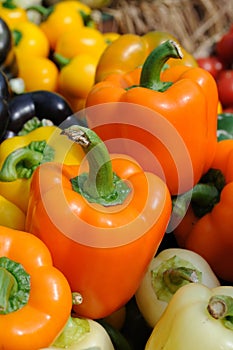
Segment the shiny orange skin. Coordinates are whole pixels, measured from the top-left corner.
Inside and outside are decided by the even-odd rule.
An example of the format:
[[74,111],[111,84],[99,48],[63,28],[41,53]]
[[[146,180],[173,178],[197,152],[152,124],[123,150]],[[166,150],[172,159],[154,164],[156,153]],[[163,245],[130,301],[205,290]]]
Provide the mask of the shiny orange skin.
[[[122,35],[109,45],[105,50],[100,58],[97,68],[95,80],[97,82],[104,80],[109,74],[118,73],[127,73],[138,67],[142,66],[145,60],[151,51],[165,41],[171,39],[177,41],[170,33],[158,31],[151,31],[142,36],[128,33]],[[193,67],[197,66],[196,61],[192,55],[187,52],[184,48],[182,48],[183,58],[178,60],[171,57],[167,62],[167,66],[182,65]]]
[[[136,141],[148,148],[155,156],[159,161],[165,174],[166,182],[170,191],[174,195],[184,192],[190,189],[198,182],[200,178],[207,170],[214,156],[217,141],[216,137],[218,100],[217,87],[213,78],[209,73],[198,67],[174,66],[164,71],[161,76],[162,80],[174,82],[172,86],[162,93],[151,89],[139,86],[141,68],[138,68],[129,73],[123,74],[119,73],[109,75],[106,79],[94,85],[87,97],[86,102],[86,107],[92,107],[99,104],[121,102],[139,105],[159,113],[177,131],[189,154],[192,168],[193,181],[190,181],[190,176],[186,177],[185,173],[187,169],[179,172],[173,155],[161,141],[146,130],[142,130],[135,125],[130,124],[122,128],[121,124],[115,125],[101,125],[94,128],[95,132],[104,140],[114,137],[126,137]],[[89,127],[93,127],[93,121],[89,118]],[[126,90],[132,86],[137,87]]]
[[183,227],[183,222],[175,229],[174,233],[178,240],[178,242],[182,242],[184,248],[192,250],[198,253],[205,258],[219,278],[228,282],[233,282],[233,269],[232,252],[233,248],[232,231],[233,205],[233,140],[223,140],[218,143],[215,157],[210,168],[219,169],[225,177],[226,183],[221,193],[220,201],[215,205],[211,212],[208,213],[198,220],[192,212],[193,220],[189,220],[191,216],[188,212],[188,219],[185,215],[184,219],[186,223]]
[[[133,190],[128,199],[123,204],[111,207],[105,207],[98,205],[92,206],[77,193],[72,190],[70,180],[78,174],[79,167],[69,167],[54,163],[45,163],[35,172],[33,177],[26,226],[28,230],[43,240],[50,249],[55,266],[61,270],[69,281],[72,291],[80,292],[83,298],[82,304],[73,307],[78,315],[95,319],[107,316],[122,307],[135,293],[150,261],[156,252],[165,232],[171,213],[171,201],[170,194],[165,183],[158,177],[152,174],[144,173],[136,163],[124,156],[118,156],[112,159],[113,169],[121,179],[127,179]],[[89,237],[93,228],[92,242],[98,241],[105,231],[111,242],[116,239],[118,241],[120,235],[126,239],[126,243],[94,246],[83,244],[68,237],[67,233],[72,231],[72,224],[75,233],[79,233],[84,237]],[[76,218],[83,220],[88,225],[85,230],[81,227]],[[145,228],[144,220],[151,223],[150,227]],[[61,229],[62,221],[65,225],[65,231]],[[135,234],[140,234],[136,239]]]
[[64,327],[67,322],[70,315],[72,304],[72,299],[69,285],[63,274],[53,266],[50,252],[43,242],[33,235],[27,232],[15,230],[0,225],[0,256],[4,256],[23,265],[24,269],[29,273],[31,281],[31,288],[28,303],[18,310],[4,315],[0,315],[0,348],[8,350],[37,350],[51,345],[54,340]]

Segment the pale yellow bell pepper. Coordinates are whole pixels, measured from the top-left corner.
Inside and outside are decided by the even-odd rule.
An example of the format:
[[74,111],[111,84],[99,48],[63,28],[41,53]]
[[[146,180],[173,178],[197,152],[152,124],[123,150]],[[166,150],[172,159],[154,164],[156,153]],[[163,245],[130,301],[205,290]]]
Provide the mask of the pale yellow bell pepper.
[[148,267],[147,271],[135,295],[136,301],[139,309],[144,318],[147,322],[149,326],[154,327],[164,312],[169,302],[176,291],[185,284],[198,282],[203,284],[210,288],[214,288],[220,285],[220,282],[205,259],[195,252],[186,249],[178,248],[170,248],[162,250],[158,255],[156,255],[152,260]]
[[61,333],[55,341],[50,347],[41,349],[39,350],[47,350],[51,349],[63,350],[61,349],[78,350],[98,349],[105,350],[114,350],[113,344],[110,337],[104,327],[97,322],[91,319],[86,319],[70,317],[65,327]]
[[221,286],[211,289],[199,283],[190,283],[180,288],[174,295],[168,305],[164,313],[154,328],[145,346],[145,350],[233,350],[233,286]]

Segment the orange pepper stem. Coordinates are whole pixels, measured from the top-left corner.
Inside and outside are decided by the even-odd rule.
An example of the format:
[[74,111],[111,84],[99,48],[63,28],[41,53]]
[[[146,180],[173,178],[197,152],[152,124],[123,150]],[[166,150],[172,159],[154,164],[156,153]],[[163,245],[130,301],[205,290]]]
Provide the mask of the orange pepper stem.
[[29,298],[30,288],[30,277],[24,269],[21,264],[17,263],[6,257],[1,257],[0,260],[0,314],[6,314],[17,310],[24,306],[27,302]]
[[140,86],[154,90],[162,92],[167,90],[172,84],[171,82],[163,82],[160,80],[160,76],[165,63],[170,58],[182,59],[183,55],[179,46],[175,41],[171,40],[167,40],[160,45],[155,48],[149,55],[145,61],[142,68],[140,79]]
[[111,160],[107,149],[104,143],[97,135],[94,131],[88,128],[74,125],[64,130],[60,133],[65,135],[73,141],[78,143],[84,149],[89,166],[89,172],[80,175],[71,180],[73,189],[78,192],[91,202],[95,202],[107,206],[122,204],[130,191],[130,187],[113,172]]
[[233,299],[231,296],[225,295],[215,295],[210,298],[207,308],[207,309],[211,316],[216,319],[221,319],[225,327],[230,329],[233,330]]
[[46,141],[32,141],[29,145],[15,150],[8,155],[5,160],[0,171],[0,181],[7,182],[11,182],[16,180],[20,178],[25,178],[27,179],[31,177],[36,167],[42,163],[47,161],[51,161],[54,157],[54,151],[51,147],[47,145]]
[[166,286],[170,291],[171,293],[175,293],[183,284],[184,280],[190,283],[195,283],[200,282],[199,276],[198,272],[194,269],[189,268],[185,267],[178,267],[176,268],[172,268],[168,269],[163,272],[163,280]]

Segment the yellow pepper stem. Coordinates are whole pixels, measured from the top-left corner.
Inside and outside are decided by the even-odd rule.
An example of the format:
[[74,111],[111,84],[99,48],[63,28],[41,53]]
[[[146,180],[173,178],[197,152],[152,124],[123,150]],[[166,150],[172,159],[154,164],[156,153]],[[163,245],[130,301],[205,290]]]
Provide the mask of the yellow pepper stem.
[[226,328],[233,330],[233,299],[231,296],[225,295],[215,295],[210,298],[207,308],[207,309],[211,316],[216,319],[220,319]]

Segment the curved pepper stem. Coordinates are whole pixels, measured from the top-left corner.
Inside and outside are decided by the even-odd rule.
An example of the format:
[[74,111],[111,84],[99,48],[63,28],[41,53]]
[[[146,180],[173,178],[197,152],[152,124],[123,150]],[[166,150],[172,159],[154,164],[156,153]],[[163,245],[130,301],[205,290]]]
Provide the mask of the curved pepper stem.
[[54,12],[54,5],[47,7],[37,4],[39,5],[35,5],[29,6],[27,7],[27,11],[29,10],[33,10],[37,12],[41,15],[43,16],[43,21],[44,21],[49,17],[52,12]]
[[151,283],[158,300],[169,302],[171,298],[177,290],[186,284],[191,283],[202,283],[202,272],[198,270],[195,266],[185,259],[181,259],[179,256],[175,255],[168,259],[163,261],[151,271]]
[[211,316],[216,319],[220,319],[226,328],[233,330],[233,299],[231,296],[225,295],[215,295],[210,298],[207,308],[207,309]]
[[172,268],[164,271],[163,276],[164,282],[167,288],[174,294],[180,287],[184,285],[184,282],[192,283],[196,283],[200,282],[199,273],[198,275],[197,270],[185,267],[181,266],[183,267]]
[[44,162],[51,161],[54,159],[54,151],[51,147],[47,145],[46,141],[32,141],[28,146],[17,149],[8,155],[4,162],[0,171],[0,181],[7,182],[11,182],[21,178],[29,179],[32,175],[35,169],[39,165]]
[[171,82],[163,82],[160,80],[160,76],[165,63],[169,58],[182,59],[183,57],[180,47],[175,41],[171,40],[167,40],[160,45],[155,48],[149,55],[145,61],[143,65],[141,74],[140,79],[140,86],[148,88],[153,90],[162,92],[167,90],[172,84]]
[[6,257],[1,257],[0,260],[0,314],[6,314],[17,310],[23,307],[28,302],[30,291],[30,276],[24,269],[22,265]]
[[184,217],[185,214],[190,203],[191,202],[194,212],[197,217],[201,217],[212,210],[213,208],[220,200],[221,191],[225,185],[225,178],[220,170],[211,168],[202,178],[199,183],[194,186],[191,190],[178,196],[173,199],[173,214],[178,218]]
[[113,172],[111,160],[107,149],[104,143],[92,129],[75,125],[63,130],[61,134],[66,136],[73,141],[79,144],[84,149],[89,166],[89,172],[80,175],[71,180],[72,184],[74,190],[82,195],[90,202],[95,202],[105,206],[109,206],[113,205],[122,204],[130,192],[130,187]]

